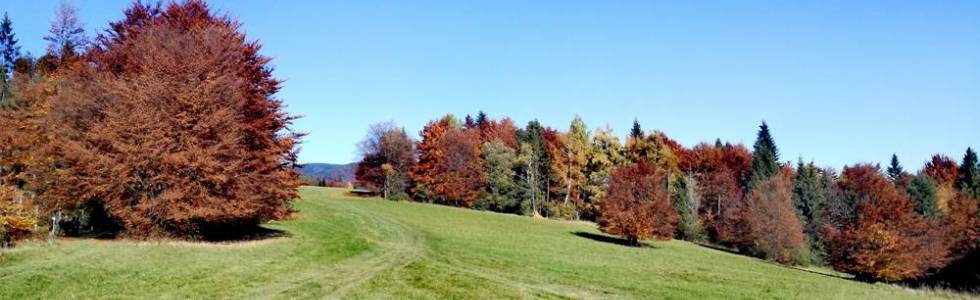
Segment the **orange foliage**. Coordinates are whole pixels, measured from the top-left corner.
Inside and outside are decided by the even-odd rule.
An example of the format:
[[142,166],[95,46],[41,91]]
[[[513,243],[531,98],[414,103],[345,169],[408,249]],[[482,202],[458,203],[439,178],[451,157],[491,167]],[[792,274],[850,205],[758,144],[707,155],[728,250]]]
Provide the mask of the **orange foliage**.
[[296,197],[300,179],[295,169],[297,134],[290,134],[288,126],[293,118],[284,112],[280,101],[273,97],[280,83],[272,77],[268,58],[258,55],[259,43],[245,41],[237,23],[225,17],[214,16],[203,2],[191,0],[182,4],[172,3],[162,10],[137,4],[127,12],[125,21],[113,23],[110,35],[99,37],[99,46],[89,56],[89,61],[64,72],[58,79],[58,92],[51,98],[53,110],[47,121],[56,140],[52,152],[64,166],[57,171],[59,184],[70,188],[50,194],[48,209],[70,209],[87,202],[98,202],[133,237],[168,235],[181,236],[207,235],[210,229],[252,225],[288,217],[291,212],[288,202]]
[[430,122],[422,131],[422,141],[418,146],[420,157],[413,174],[413,179],[416,183],[415,192],[432,200],[441,203],[465,207],[472,207],[485,185],[482,162],[480,156],[480,132],[474,129],[451,128],[448,118],[444,118],[438,121]]
[[791,176],[782,175],[773,177],[758,183],[746,197],[746,209],[744,216],[748,233],[744,238],[751,251],[758,255],[783,263],[797,263],[800,254],[807,246],[803,233],[801,224],[796,214],[792,201],[792,185]]
[[598,219],[599,226],[604,232],[620,236],[626,239],[634,246],[640,240],[654,238],[665,240],[672,238],[677,219],[676,211],[672,206],[665,188],[663,175],[648,163],[642,161],[636,164],[620,167],[611,172],[605,199],[600,204],[600,215]]
[[958,176],[958,164],[949,157],[937,154],[933,156],[929,162],[927,162],[924,168],[924,173],[936,181],[938,186],[951,186]]
[[980,212],[978,200],[970,197],[965,193],[959,193],[950,203],[949,212],[946,217],[946,225],[945,227],[948,231],[948,236],[951,240],[951,256],[955,259],[960,259],[965,257],[980,250]]
[[907,195],[898,191],[895,187],[881,172],[877,166],[867,165],[860,165],[852,167],[845,167],[840,184],[845,196],[843,201],[856,212],[850,217],[836,220],[824,228],[824,238],[828,248],[828,259],[835,268],[852,273],[862,279],[894,281],[920,277],[944,265],[947,261],[946,244],[936,224],[928,222],[914,212],[912,202]]

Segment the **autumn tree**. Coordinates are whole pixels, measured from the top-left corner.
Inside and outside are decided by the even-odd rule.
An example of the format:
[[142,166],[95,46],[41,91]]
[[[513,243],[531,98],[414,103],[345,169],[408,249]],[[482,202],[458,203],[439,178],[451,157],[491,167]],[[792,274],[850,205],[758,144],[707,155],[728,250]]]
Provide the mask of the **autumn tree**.
[[67,2],[62,2],[55,12],[55,16],[50,26],[49,33],[44,39],[49,42],[48,47],[48,53],[51,57],[56,58],[55,65],[60,66],[77,59],[89,42],[85,34],[84,25],[79,19],[77,8]]
[[111,30],[102,36],[86,62],[64,70],[57,83],[58,89],[51,99],[53,109],[46,121],[56,139],[51,151],[59,160],[59,185],[70,187],[59,193],[47,193],[45,208],[54,212],[96,202],[131,236],[188,236],[197,237],[229,233],[228,229],[254,225],[271,220],[282,220],[293,212],[288,202],[298,196],[299,175],[294,169],[299,134],[291,133],[288,126],[294,118],[283,111],[281,101],[273,97],[279,88],[279,81],[272,77],[268,58],[258,54],[260,44],[246,41],[239,24],[228,17],[215,15],[203,2],[191,0],[183,3],[170,3],[164,8],[135,4],[125,12],[125,20],[111,24]]
[[980,282],[980,269],[977,268],[977,264],[980,260],[980,207],[980,202],[965,193],[960,192],[949,202],[949,211],[945,217],[944,227],[950,242],[949,254],[951,261],[944,269],[929,279],[945,286],[967,290],[975,288]]
[[858,165],[844,169],[840,183],[844,196],[840,205],[849,208],[851,213],[841,214],[823,229],[825,241],[828,247],[828,260],[834,268],[854,274],[860,279],[894,281],[920,277],[944,265],[947,258],[945,254],[946,245],[942,240],[936,238],[941,234],[937,227],[915,214],[912,201],[902,193],[885,177],[877,166],[869,165]]
[[424,199],[439,203],[472,208],[484,187],[483,167],[480,156],[481,145],[478,131],[474,129],[464,129],[457,119],[451,115],[447,115],[439,120],[431,122],[422,130],[422,141],[418,144],[419,160],[414,169],[413,179],[416,183],[415,193]]
[[720,243],[730,245],[739,241],[744,234],[745,226],[743,222],[745,184],[748,180],[751,169],[752,155],[744,146],[718,143],[711,145],[702,143],[696,146],[690,151],[689,158],[683,164],[685,171],[696,175],[698,186],[697,192],[701,195],[701,206],[699,210],[699,217],[711,239]]
[[588,159],[589,142],[590,134],[584,122],[580,117],[576,116],[569,127],[569,131],[560,137],[562,147],[556,149],[552,152],[554,158],[553,174],[557,175],[557,183],[563,187],[563,206],[575,206],[575,218],[580,217],[582,205],[582,192],[587,180],[584,170]]
[[585,173],[587,180],[583,190],[583,204],[582,206],[583,218],[590,220],[595,220],[598,215],[598,205],[605,196],[609,176],[612,170],[623,163],[624,159],[622,155],[622,146],[619,140],[615,135],[612,129],[608,127],[596,129],[590,144],[586,160]]
[[400,198],[407,198],[405,192],[408,187],[409,173],[415,165],[414,141],[408,135],[403,128],[398,127],[394,123],[388,122],[371,125],[367,135],[359,146],[363,159],[356,165],[355,176],[358,182],[366,187],[379,192],[387,199],[393,196]]
[[793,206],[793,188],[792,181],[786,176],[777,175],[757,183],[746,197],[745,215],[748,235],[744,238],[751,242],[746,243],[748,252],[761,257],[782,263],[791,264],[803,262],[807,259],[805,253],[807,245],[800,221],[797,216]]
[[600,215],[598,222],[600,229],[604,232],[622,237],[632,245],[638,245],[639,240],[654,238],[663,240],[672,239],[677,218],[676,211],[671,205],[664,183],[663,175],[647,162],[641,162],[633,165],[619,167],[611,173],[610,180],[605,199],[600,204]]
[[449,130],[438,146],[444,155],[443,159],[436,163],[436,171],[440,174],[431,186],[433,195],[437,202],[464,207],[472,207],[479,196],[485,184],[480,154],[480,148],[478,132],[471,130]]
[[412,172],[412,179],[415,183],[413,190],[416,200],[432,201],[432,187],[436,182],[438,176],[442,176],[437,171],[436,166],[440,161],[444,159],[445,154],[440,147],[442,140],[449,130],[453,130],[452,118],[448,115],[438,120],[431,121],[423,127],[420,133],[421,139],[416,148],[418,154],[418,160]]
[[949,202],[956,196],[956,191],[955,182],[959,176],[958,173],[959,166],[956,162],[947,156],[938,154],[933,156],[926,164],[923,169],[923,173],[935,181],[937,188],[937,205],[941,211],[947,211]]
[[751,184],[753,185],[758,182],[766,179],[779,173],[779,153],[766,122],[762,122],[753,149]]

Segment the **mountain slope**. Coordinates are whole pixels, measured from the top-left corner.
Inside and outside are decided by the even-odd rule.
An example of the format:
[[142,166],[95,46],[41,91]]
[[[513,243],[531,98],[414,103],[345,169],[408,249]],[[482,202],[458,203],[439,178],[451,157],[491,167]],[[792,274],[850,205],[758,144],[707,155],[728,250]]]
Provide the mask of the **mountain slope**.
[[347,181],[354,181],[354,171],[357,163],[341,164],[317,163],[308,163],[298,170],[302,175],[308,178],[315,179],[322,178],[330,180]]

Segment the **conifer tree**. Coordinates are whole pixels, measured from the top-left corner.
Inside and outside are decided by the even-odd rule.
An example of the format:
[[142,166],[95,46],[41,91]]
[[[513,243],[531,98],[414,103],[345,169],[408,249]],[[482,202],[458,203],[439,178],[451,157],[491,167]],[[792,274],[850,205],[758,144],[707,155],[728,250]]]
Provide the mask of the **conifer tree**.
[[977,153],[972,148],[968,148],[964,156],[962,164],[960,166],[958,173],[958,177],[956,181],[956,187],[965,193],[974,197],[975,198],[980,198],[980,174],[978,174],[978,160]]
[[899,185],[901,180],[902,175],[904,172],[904,170],[900,164],[896,154],[893,154],[891,159],[890,164],[886,171],[888,177],[894,184]]
[[636,139],[640,139],[644,137],[645,135],[637,119],[634,119],[634,121],[631,130],[630,137]]
[[15,62],[20,55],[20,48],[17,44],[17,40],[13,32],[12,23],[6,12],[0,24],[0,107],[5,106],[11,97],[11,91],[9,86],[9,82],[12,76],[12,70]]
[[763,122],[760,127],[754,147],[752,165],[751,185],[768,178],[779,173],[779,153],[771,135],[767,123]]
[[923,174],[918,174],[912,178],[907,189],[908,194],[912,199],[915,205],[915,211],[921,215],[929,217],[936,216],[939,212],[937,201],[937,187],[935,182],[929,177]]

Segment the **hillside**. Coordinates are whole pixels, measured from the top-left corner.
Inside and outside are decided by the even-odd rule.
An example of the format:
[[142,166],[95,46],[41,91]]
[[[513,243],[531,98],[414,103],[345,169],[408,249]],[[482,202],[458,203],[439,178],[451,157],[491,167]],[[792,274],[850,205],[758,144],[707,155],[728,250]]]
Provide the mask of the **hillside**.
[[357,163],[341,164],[317,163],[308,163],[298,170],[304,176],[313,179],[322,178],[331,180],[348,181],[354,181],[354,171]]
[[593,223],[543,220],[425,204],[346,197],[341,190],[306,187],[301,192],[303,199],[294,203],[299,212],[293,220],[268,224],[268,228],[281,230],[284,237],[237,243],[145,242],[62,239],[53,244],[32,241],[3,252],[0,267],[0,299],[43,298],[319,298],[326,297],[357,298],[614,298],[837,299],[890,299],[937,298],[941,295],[880,284],[867,284],[820,273],[789,268],[680,241],[656,242],[641,248],[622,246],[596,231]]

